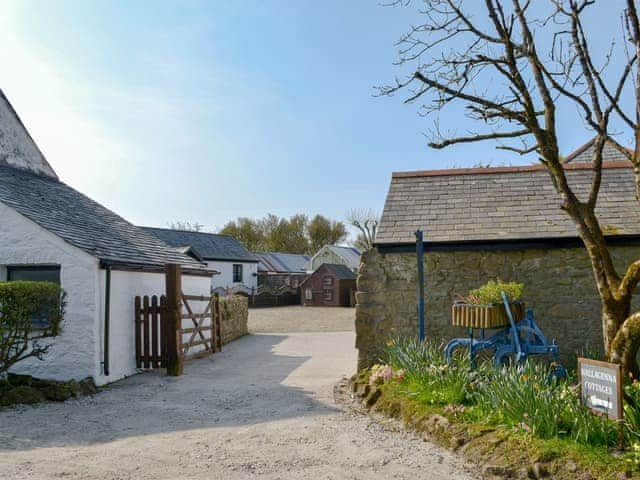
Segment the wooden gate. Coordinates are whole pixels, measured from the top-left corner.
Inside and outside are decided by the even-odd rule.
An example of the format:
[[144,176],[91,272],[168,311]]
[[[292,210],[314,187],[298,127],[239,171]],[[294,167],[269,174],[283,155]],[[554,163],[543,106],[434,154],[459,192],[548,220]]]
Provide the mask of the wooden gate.
[[145,369],[166,367],[167,338],[166,331],[166,318],[163,314],[166,310],[166,296],[162,295],[159,299],[156,295],[153,296],[135,297],[135,341],[136,367]]
[[[206,356],[221,350],[220,309],[218,295],[206,296],[186,295],[182,293],[181,298],[185,313],[181,314],[181,327],[179,331],[180,347],[180,355],[185,360]],[[195,304],[199,304],[203,309],[201,313],[196,312]]]
[[167,268],[167,288],[166,295],[136,296],[134,300],[135,335],[135,346],[136,366],[140,369],[167,368],[169,374],[181,374],[182,364],[185,360],[207,356],[220,351],[222,346],[220,306],[218,295],[205,296],[184,294],[181,289],[180,269],[170,264]]

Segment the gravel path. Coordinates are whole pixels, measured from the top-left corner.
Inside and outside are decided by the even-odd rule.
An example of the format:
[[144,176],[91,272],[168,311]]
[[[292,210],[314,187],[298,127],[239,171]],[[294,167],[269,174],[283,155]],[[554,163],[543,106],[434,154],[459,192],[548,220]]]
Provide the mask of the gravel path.
[[351,374],[355,362],[354,335],[350,332],[251,335],[228,345],[222,354],[187,363],[185,375],[176,379],[153,373],[134,376],[91,398],[0,411],[0,479],[241,479],[252,478],[277,479],[412,479],[419,478],[457,480],[470,479],[454,456],[394,427],[388,427],[333,402],[333,386],[342,376]]
[[327,332],[354,331],[355,313],[355,308],[341,307],[316,307],[288,306],[282,307],[250,309],[248,321],[249,332],[256,333]]

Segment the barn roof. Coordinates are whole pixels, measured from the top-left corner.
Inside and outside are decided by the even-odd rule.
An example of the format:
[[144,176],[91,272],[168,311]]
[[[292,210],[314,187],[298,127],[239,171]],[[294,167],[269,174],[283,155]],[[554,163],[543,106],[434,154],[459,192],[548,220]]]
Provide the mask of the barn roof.
[[347,246],[331,245],[325,245],[313,256],[311,260],[322,253],[326,250],[329,250],[339,257],[343,259],[348,267],[354,270],[358,269],[360,264],[361,256],[362,254],[360,250],[354,247]]
[[188,231],[172,229],[149,227],[141,227],[142,229],[166,243],[174,247],[192,247],[203,259],[208,260],[236,261],[247,262],[258,262],[258,259],[250,252],[237,240],[231,236],[202,232]]
[[323,263],[301,283],[301,286],[305,285],[308,282],[322,271],[323,267],[330,271],[334,274],[337,279],[342,280],[355,280],[357,276],[348,266],[341,264],[337,264]]
[[[476,168],[393,173],[391,182],[376,238],[376,245],[397,245],[415,243],[414,231],[423,229],[425,242],[464,243],[516,240],[577,238],[575,226],[565,212],[560,209],[561,200],[554,188],[548,173],[542,164],[518,167]],[[635,197],[635,187],[630,163],[618,160],[607,160],[603,169],[602,183],[596,212],[606,234],[610,236],[640,235],[640,209]],[[576,157],[588,155],[588,145],[565,166],[569,183],[580,198],[585,198],[590,187],[592,173],[590,164]]]
[[259,259],[258,270],[259,272],[282,273],[305,273],[307,269],[308,264],[311,257],[307,255],[275,252],[254,252],[254,255]]
[[187,272],[209,274],[206,266],[162,242],[101,205],[50,175],[38,174],[28,170],[0,165],[0,201],[32,221],[76,247],[99,259],[104,265],[160,270],[168,263],[179,263]]

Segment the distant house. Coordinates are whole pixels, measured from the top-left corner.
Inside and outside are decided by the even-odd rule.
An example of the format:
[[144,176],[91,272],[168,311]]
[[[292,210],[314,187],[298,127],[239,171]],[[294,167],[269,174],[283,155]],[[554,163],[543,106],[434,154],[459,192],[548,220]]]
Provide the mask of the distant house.
[[[418,228],[424,231],[424,260],[427,337],[440,340],[467,334],[451,324],[451,306],[456,294],[464,294],[492,279],[523,282],[525,286],[524,299],[527,306],[533,308],[537,321],[547,336],[556,338],[565,359],[587,346],[599,348],[602,344],[601,305],[587,252],[577,234],[575,225],[561,207],[562,202],[544,166],[537,165],[416,171],[393,173],[375,242],[375,247],[364,254],[359,272],[356,314],[357,347],[359,351],[359,369],[378,361],[389,335],[416,335],[418,322],[416,304],[417,274],[415,232]],[[605,145],[600,194],[596,210],[614,261],[620,272],[640,257],[640,203],[636,200],[633,168],[612,144]],[[593,142],[588,142],[565,158],[566,179],[579,198],[585,200],[592,183],[592,164]]]
[[351,269],[344,265],[324,263],[318,268],[301,284],[300,288],[302,292],[302,303],[306,306],[353,306],[354,302],[353,297],[356,287],[356,275]]
[[358,249],[354,247],[331,245],[325,245],[312,257],[307,268],[308,272],[313,272],[325,263],[332,264],[344,265],[354,272],[357,272],[359,267],[362,254]]
[[302,293],[302,304],[308,306],[343,307],[348,307],[353,305],[353,297],[356,287],[356,274],[349,268],[345,265],[338,265],[331,263],[323,263],[299,286]]
[[307,269],[311,257],[307,255],[271,252],[253,253],[259,259],[258,270],[258,286],[262,287],[277,288],[281,288],[285,286],[293,288],[297,288],[304,279],[308,276]]
[[231,236],[201,232],[177,230],[164,228],[140,227],[145,231],[166,243],[192,256],[205,262],[209,268],[220,272],[212,277],[211,286],[213,290],[220,289],[231,289],[237,292],[249,293],[257,287],[258,267],[259,259],[245,248],[240,242]]
[[59,283],[66,293],[65,317],[60,335],[51,340],[52,347],[43,361],[30,359],[14,366],[12,371],[49,379],[66,380],[93,377],[97,384],[105,384],[136,372],[134,336],[134,296],[160,294],[165,290],[164,266],[169,262],[182,265],[184,290],[197,295],[207,294],[212,271],[203,263],[172,248],[81,193],[61,182],[32,139],[4,94],[0,90],[0,281],[29,280]]

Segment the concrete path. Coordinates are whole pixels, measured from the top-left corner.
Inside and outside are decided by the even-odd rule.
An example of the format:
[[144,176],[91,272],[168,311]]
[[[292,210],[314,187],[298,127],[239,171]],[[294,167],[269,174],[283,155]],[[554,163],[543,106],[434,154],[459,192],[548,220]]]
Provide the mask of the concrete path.
[[227,346],[222,354],[187,363],[185,376],[172,379],[158,373],[147,373],[132,377],[91,398],[0,411],[0,479],[241,479],[252,478],[277,479],[440,479],[455,480],[470,479],[453,456],[405,432],[390,430],[366,417],[334,404],[332,393],[334,384],[343,376],[350,375],[355,364],[354,335],[352,332],[263,334],[245,337]]

